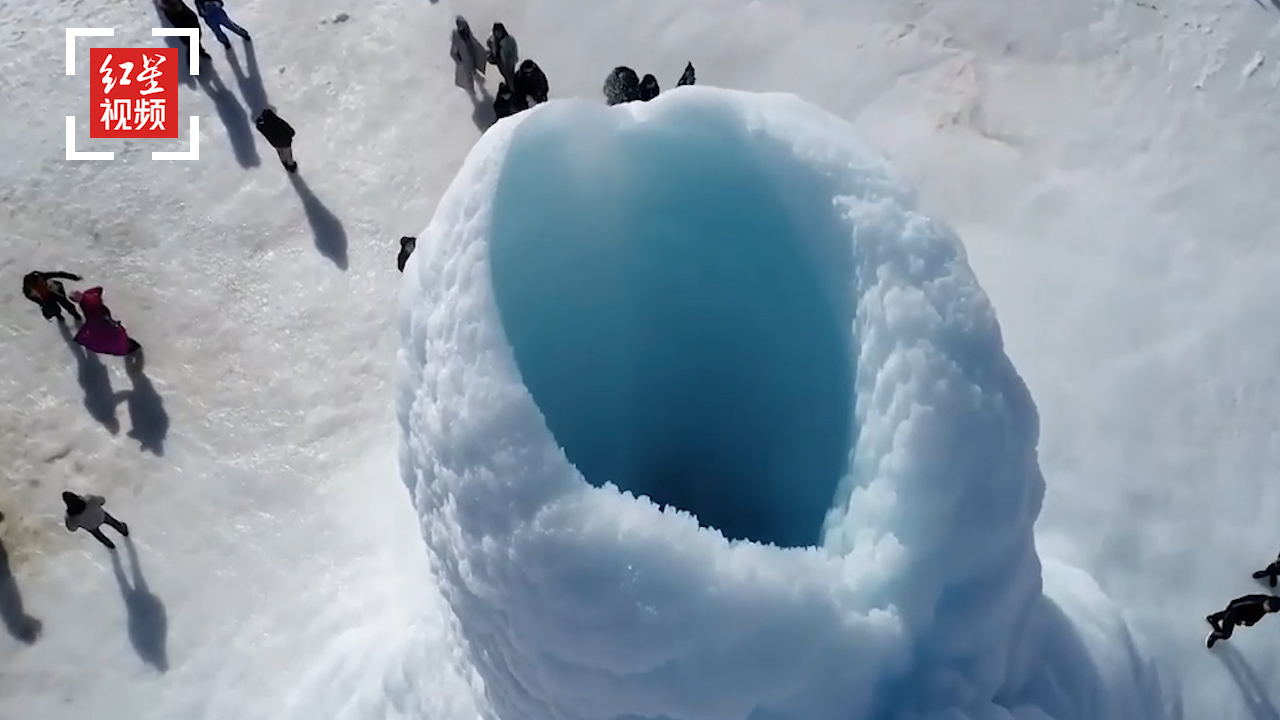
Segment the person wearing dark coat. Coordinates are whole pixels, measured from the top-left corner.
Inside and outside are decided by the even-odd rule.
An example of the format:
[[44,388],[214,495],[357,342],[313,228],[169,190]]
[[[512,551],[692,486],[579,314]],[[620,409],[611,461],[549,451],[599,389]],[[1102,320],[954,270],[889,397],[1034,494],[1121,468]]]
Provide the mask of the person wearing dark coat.
[[[166,20],[175,28],[192,28],[197,30],[197,39],[201,38],[202,34],[199,16],[181,0],[157,0],[157,4]],[[211,58],[210,54],[204,49],[202,43],[198,42],[199,54],[201,58]],[[183,36],[179,39],[190,53],[190,38]]]
[[274,108],[269,106],[254,119],[255,127],[276,150],[282,164],[288,172],[293,173],[297,171],[297,164],[294,160],[291,146],[295,133],[295,129],[275,113]]
[[1206,648],[1212,648],[1217,641],[1228,639],[1232,636],[1234,627],[1240,625],[1251,627],[1268,614],[1280,611],[1280,597],[1264,594],[1250,594],[1233,599],[1225,609],[1205,617],[1213,629],[1206,640]]
[[75,306],[69,299],[59,279],[81,281],[82,277],[76,274],[59,271],[32,271],[23,277],[23,295],[32,302],[40,306],[43,316],[47,320],[63,321],[62,310],[66,310],[79,323],[81,317]]
[[638,101],[649,101],[657,97],[660,93],[660,87],[656,78],[653,74],[646,74],[641,80],[638,87]]
[[521,64],[515,75],[515,86],[512,91],[515,95],[527,98],[527,106],[531,106],[548,101],[549,89],[547,78],[539,66],[531,59],[526,59]]
[[688,62],[682,74],[677,83],[677,87],[688,85],[695,85],[696,77],[695,69],[692,63]]
[[405,236],[400,239],[400,250],[397,259],[397,264],[399,271],[403,273],[406,264],[410,256],[416,248],[416,237],[409,236]]
[[528,108],[527,96],[521,95],[514,92],[506,82],[500,82],[493,103],[493,107],[496,119],[500,119],[514,115]]
[[1253,573],[1252,577],[1259,580],[1265,578],[1268,580],[1270,587],[1275,588],[1280,577],[1280,555],[1276,560],[1271,563],[1264,569]]
[[618,66],[612,70],[607,77],[603,87],[603,91],[607,104],[611,106],[623,103],[639,100],[639,89],[640,79],[634,70],[626,66]]

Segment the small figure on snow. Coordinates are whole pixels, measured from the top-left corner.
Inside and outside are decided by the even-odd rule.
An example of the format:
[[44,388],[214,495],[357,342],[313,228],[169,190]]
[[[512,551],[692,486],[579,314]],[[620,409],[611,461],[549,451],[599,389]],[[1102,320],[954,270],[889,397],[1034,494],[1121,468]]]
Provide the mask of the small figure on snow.
[[548,100],[549,90],[547,78],[539,66],[531,59],[526,59],[521,64],[515,75],[515,84],[512,91],[515,95],[527,98],[526,105],[530,107]]
[[[202,36],[199,18],[195,12],[181,0],[156,0],[158,6],[165,19],[175,28],[191,28],[197,30],[197,41]],[[203,59],[212,58],[203,47],[202,43],[198,42],[199,55]],[[179,39],[190,53],[190,38],[183,36]]]
[[638,89],[638,100],[646,102],[656,98],[660,93],[660,87],[658,82],[653,74],[646,74],[640,81]]
[[499,86],[493,102],[493,107],[496,120],[508,117],[522,111],[528,109],[527,97],[513,92],[510,86],[505,82],[501,82]]
[[66,490],[62,495],[66,510],[64,524],[68,531],[85,530],[108,548],[114,550],[116,545],[99,530],[101,525],[105,523],[125,537],[129,536],[128,526],[114,517],[104,509],[105,499],[100,496],[92,495],[82,496]]
[[400,249],[397,258],[397,265],[400,272],[403,272],[406,264],[410,256],[416,248],[416,237],[408,236],[400,237]]
[[83,292],[73,292],[70,299],[79,304],[85,320],[74,338],[76,342],[94,353],[114,355],[123,357],[132,356],[143,347],[130,337],[122,324],[114,318],[102,299],[103,287],[95,287]]
[[485,48],[474,35],[467,20],[460,15],[455,18],[455,28],[451,35],[450,55],[456,65],[455,83],[474,97],[476,93],[475,84],[478,79],[482,82],[487,60]]
[[607,77],[603,87],[603,91],[607,104],[611,106],[638,100],[640,79],[632,68],[625,66],[618,66],[612,70]]
[[1270,587],[1275,588],[1280,577],[1280,555],[1276,560],[1272,562],[1264,569],[1253,573],[1252,576],[1255,579],[1261,579],[1265,578],[1268,580]]
[[487,42],[488,50],[487,60],[496,66],[505,82],[510,86],[514,86],[514,78],[517,64],[519,60],[517,43],[514,37],[508,33],[504,25],[499,22],[495,22],[492,27],[492,33]]
[[196,9],[216,38],[224,48],[230,49],[231,43],[221,28],[225,28],[238,35],[247,42],[251,41],[250,34],[242,27],[230,19],[225,10],[222,0],[196,0]]
[[692,63],[688,62],[683,72],[676,85],[677,86],[694,85],[696,81],[696,74],[695,69]]
[[1234,627],[1240,625],[1252,627],[1267,614],[1280,611],[1280,597],[1264,594],[1250,594],[1233,599],[1225,609],[1205,617],[1213,629],[1206,640],[1206,648],[1212,648],[1217,641],[1228,639],[1232,636]]
[[268,106],[254,119],[255,127],[276,150],[281,163],[288,172],[293,173],[297,171],[297,164],[294,159],[291,146],[296,131],[274,111],[273,107]]
[[82,277],[76,274],[59,271],[33,271],[23,277],[23,295],[32,302],[40,306],[44,319],[63,322],[61,311],[65,309],[78,323],[81,318],[73,303],[69,299],[59,279],[81,281]]

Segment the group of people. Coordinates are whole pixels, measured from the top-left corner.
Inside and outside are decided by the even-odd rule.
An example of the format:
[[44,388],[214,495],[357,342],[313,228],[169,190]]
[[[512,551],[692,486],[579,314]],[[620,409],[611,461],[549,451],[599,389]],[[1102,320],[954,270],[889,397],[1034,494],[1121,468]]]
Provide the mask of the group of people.
[[[549,83],[541,67],[533,59],[520,60],[518,43],[502,22],[495,22],[486,43],[482,44],[474,34],[467,20],[461,14],[455,18],[455,27],[452,33],[450,54],[457,67],[459,84],[475,99],[477,81],[483,86],[486,68],[490,65],[496,66],[502,79],[492,101],[494,116],[499,119],[513,115],[547,101],[549,94]],[[631,67],[619,66],[611,71],[605,81],[603,91],[607,104],[615,105],[627,102],[653,100],[662,91],[654,74],[647,74],[641,77]],[[694,67],[690,61],[675,85],[694,85],[697,78]]]
[[460,15],[455,18],[455,26],[451,38],[450,54],[457,67],[459,84],[475,98],[475,86],[478,81],[482,88],[487,67],[491,65],[497,68],[501,79],[492,102],[495,118],[501,119],[546,101],[549,95],[549,85],[545,74],[535,61],[527,58],[521,61],[517,42],[502,22],[494,22],[487,43],[481,44],[465,18]]
[[[607,104],[611,106],[629,102],[645,102],[655,98],[662,92],[658,81],[652,73],[639,77],[635,70],[627,66],[618,66],[613,69],[606,78],[602,91]],[[677,81],[676,87],[696,84],[696,70],[690,61]]]
[[[99,286],[68,292],[62,281],[81,282],[84,278],[78,274],[62,271],[31,271],[22,280],[22,294],[39,308],[45,320],[65,324],[64,310],[78,326],[74,341],[92,353],[125,357],[127,362],[141,363],[142,345],[130,336],[123,324],[115,318],[103,300],[103,288]],[[68,531],[85,530],[111,550],[116,546],[99,529],[105,523],[127,537],[129,528],[103,509],[104,498],[94,495],[82,496],[68,491],[61,494],[67,511],[63,520]]]
[[143,347],[129,335],[123,324],[114,317],[102,298],[104,288],[97,286],[81,291],[67,292],[62,280],[79,282],[84,279],[77,274],[60,271],[31,271],[23,277],[23,296],[38,306],[46,320],[64,323],[63,310],[69,313],[78,326],[74,339],[79,344],[94,353],[137,358]]
[[[224,28],[239,36],[247,43],[251,42],[251,36],[243,27],[231,20],[226,11],[223,0],[195,0],[196,10],[191,9],[183,0],[155,0],[157,7],[167,22],[175,28],[188,28],[197,30],[197,38],[202,37],[201,18],[224,49],[231,50],[231,43],[224,31]],[[256,129],[276,151],[282,165],[290,173],[297,172],[297,164],[293,157],[292,144],[295,133],[293,127],[280,117],[272,105],[256,109],[253,120]],[[197,47],[201,62],[211,57],[198,38]],[[188,52],[192,51],[190,38],[183,36],[179,39]]]
[[[1234,599],[1222,610],[1205,617],[1212,629],[1206,640],[1206,647],[1211,649],[1217,641],[1231,638],[1235,627],[1242,625],[1250,628],[1268,614],[1280,612],[1280,597],[1271,594],[1257,593],[1244,595]],[[1280,580],[1280,555],[1266,567],[1252,574],[1253,579],[1266,579],[1271,588],[1275,588]]]

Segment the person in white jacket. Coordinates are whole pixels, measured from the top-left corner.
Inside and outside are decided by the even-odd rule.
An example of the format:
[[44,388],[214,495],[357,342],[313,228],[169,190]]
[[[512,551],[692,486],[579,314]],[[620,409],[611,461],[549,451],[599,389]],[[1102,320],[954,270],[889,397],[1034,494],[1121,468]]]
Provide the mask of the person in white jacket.
[[75,493],[67,491],[61,494],[66,506],[65,526],[70,533],[82,528],[87,531],[108,548],[113,550],[117,546],[98,529],[104,522],[123,536],[128,537],[129,533],[127,525],[115,518],[104,509],[105,498],[94,495],[81,496]]
[[455,63],[455,83],[474,98],[476,94],[476,81],[483,83],[487,60],[485,48],[475,36],[465,18],[460,15],[455,18],[455,28],[451,36],[450,54]]

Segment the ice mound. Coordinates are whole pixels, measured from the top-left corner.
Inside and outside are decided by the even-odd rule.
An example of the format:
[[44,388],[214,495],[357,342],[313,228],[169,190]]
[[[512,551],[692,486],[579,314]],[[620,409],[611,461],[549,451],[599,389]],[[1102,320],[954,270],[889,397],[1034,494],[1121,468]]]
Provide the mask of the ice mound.
[[507,720],[978,718],[1163,718],[1162,690],[1113,609],[1087,589],[1087,643],[1066,611],[1046,598],[1032,532],[1044,489],[1036,454],[1038,421],[1033,401],[1004,352],[996,318],[952,232],[916,210],[913,195],[843,122],[793,97],[699,88],[677,88],[654,101],[608,108],[581,101],[555,102],[499,123],[482,138],[445,194],[406,271],[402,304],[401,469],[464,644],[455,657],[480,679],[486,716]]

